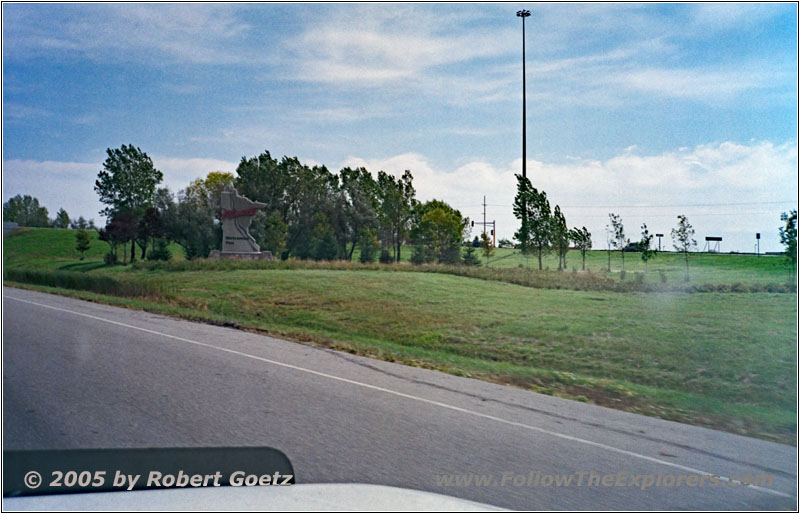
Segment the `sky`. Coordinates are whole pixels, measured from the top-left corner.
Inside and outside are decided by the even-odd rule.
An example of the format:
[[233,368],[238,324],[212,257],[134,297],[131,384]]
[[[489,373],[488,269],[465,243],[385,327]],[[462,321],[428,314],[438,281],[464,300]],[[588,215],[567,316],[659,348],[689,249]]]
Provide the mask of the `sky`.
[[639,240],[643,222],[652,233],[666,233],[662,246],[671,249],[670,233],[681,213],[688,217],[702,251],[705,236],[722,236],[721,251],[754,251],[756,231],[762,234],[761,251],[780,251],[780,213],[797,208],[798,166],[797,5],[792,3],[726,4],[601,3],[377,4],[2,4],[2,197],[33,194],[54,214],[62,206],[70,215],[103,220],[93,186],[108,149],[134,143],[151,157],[173,193],[211,171],[234,171],[240,159],[269,151],[274,157],[295,156],[309,164],[323,164],[333,171],[352,165],[399,174],[411,169],[419,200],[442,199],[473,220],[482,221],[485,195],[487,221],[496,220],[499,237],[511,238],[518,225],[511,208],[522,163],[522,21],[514,12],[527,8],[533,13],[525,22],[527,95],[527,176],[564,212],[568,225],[589,228],[596,248],[605,248],[609,212],[621,214],[628,239]]

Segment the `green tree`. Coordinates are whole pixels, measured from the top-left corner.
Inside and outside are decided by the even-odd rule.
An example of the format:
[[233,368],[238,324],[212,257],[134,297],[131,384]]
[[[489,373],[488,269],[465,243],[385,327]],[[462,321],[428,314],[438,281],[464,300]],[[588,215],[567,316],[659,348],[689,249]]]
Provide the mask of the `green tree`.
[[650,234],[645,222],[641,225],[642,233],[642,237],[638,244],[639,251],[641,252],[641,257],[645,265],[645,272],[648,272],[648,261],[656,254],[656,250],[652,249],[653,234]]
[[78,218],[74,219],[71,220],[70,224],[70,228],[75,229],[85,229],[89,228],[88,224],[86,220],[83,216],[79,216]]
[[553,213],[551,231],[552,244],[558,254],[559,259],[558,270],[565,270],[567,266],[566,256],[569,249],[569,230],[564,216],[560,208],[557,204]]
[[187,200],[197,202],[213,210],[215,214],[215,218],[220,220],[221,216],[220,195],[226,188],[234,186],[235,179],[233,174],[227,172],[213,171],[207,174],[205,178],[198,178],[192,181],[184,191],[184,195]]
[[108,243],[110,248],[109,254],[107,255],[106,262],[111,263],[116,262],[117,258],[117,249],[121,244],[123,247],[123,264],[127,264],[127,244],[133,240],[136,234],[137,227],[135,214],[128,212],[122,212],[112,216],[106,226],[99,231],[99,239]]
[[475,247],[470,245],[468,246],[462,259],[463,264],[469,266],[475,266],[480,264],[480,261],[478,257],[475,253],[476,250]]
[[490,258],[495,254],[495,250],[490,238],[486,232],[482,232],[481,237],[481,250],[486,261],[486,265],[488,268]]
[[[463,240],[467,235],[469,224],[469,219],[463,217],[460,212],[443,201],[432,200],[421,204],[417,205],[414,212],[411,233],[411,240],[417,245],[427,248],[425,254],[441,263],[458,263],[461,258],[460,247]],[[426,263],[429,259],[423,259]]]
[[212,249],[218,249],[221,242],[220,231],[216,222],[214,209],[196,197],[186,195],[184,189],[178,193],[178,201],[174,202],[167,189],[159,189],[154,202],[159,212],[165,236],[180,245],[186,259],[203,258],[207,257]]
[[84,260],[86,251],[88,251],[90,247],[91,243],[91,236],[88,231],[83,229],[79,229],[75,234],[76,244],[75,249],[80,255],[80,260]]
[[141,250],[140,258],[145,259],[148,245],[151,245],[152,249],[155,250],[156,240],[162,237],[164,232],[164,228],[161,220],[160,213],[156,207],[151,206],[146,209],[139,219],[137,225],[137,232],[134,240]]
[[527,178],[523,179],[521,175],[517,173],[517,193],[514,200],[513,209],[513,213],[521,222],[520,228],[515,232],[514,237],[519,243],[520,250],[523,255],[527,257],[530,253],[533,247],[531,239],[531,231],[529,223],[526,217],[527,207],[527,203],[531,196],[531,191],[532,187],[530,182]]
[[[378,184],[369,172],[363,167],[354,169],[348,167],[340,170],[339,175],[343,197],[342,201],[345,209],[346,227],[346,236],[350,246],[346,253],[346,259],[351,260],[357,242],[361,241],[364,231],[369,231],[378,227],[378,217],[377,212],[379,204],[378,195]],[[369,262],[375,261],[373,257]]]
[[785,226],[780,227],[779,231],[781,243],[785,246],[785,253],[789,258],[794,266],[797,262],[798,253],[797,252],[797,211],[796,209],[786,213],[781,213],[781,221],[785,221]]
[[70,223],[70,219],[68,213],[62,208],[60,208],[55,217],[52,224],[53,228],[58,228],[65,229],[69,228]]
[[[609,213],[609,224],[606,229],[610,231],[611,237],[609,246],[621,252],[622,262],[622,271],[625,271],[624,262],[624,257],[626,242],[623,223],[620,216],[613,213]],[[609,272],[610,270],[610,252],[609,254]]]
[[29,195],[17,195],[3,204],[3,220],[7,222],[15,222],[24,227],[46,227],[50,226],[50,222],[47,209],[39,204],[39,200]]
[[585,266],[586,254],[588,250],[591,250],[592,246],[591,234],[585,226],[579,229],[576,227],[571,230],[569,235],[570,239],[580,251],[582,258],[582,270],[585,270]]
[[371,263],[375,261],[380,248],[380,244],[377,237],[377,232],[375,228],[367,227],[363,227],[359,239],[359,248],[360,252],[359,259],[361,263]]
[[290,205],[288,192],[294,171],[295,175],[300,164],[294,159],[289,159],[285,157],[281,163],[272,157],[267,150],[258,156],[250,158],[243,157],[236,169],[236,175],[235,186],[241,194],[253,200],[268,204],[265,212],[278,212],[283,222],[288,225]]
[[257,242],[262,250],[270,251],[275,257],[280,258],[283,254],[286,248],[286,243],[288,235],[288,228],[282,219],[279,212],[275,211],[269,214],[262,210],[256,213],[252,220],[250,228],[250,233]]
[[539,269],[543,269],[542,260],[544,254],[550,250],[551,240],[551,221],[552,215],[549,202],[544,191],[540,192],[530,184],[530,180],[517,174],[518,188],[513,207],[514,214],[521,222],[520,229],[516,232],[514,237],[520,242],[520,251],[526,255],[533,251],[537,252]]
[[693,238],[695,232],[692,226],[688,221],[686,215],[678,215],[678,227],[671,230],[671,236],[673,240],[673,246],[675,250],[684,254],[685,258],[685,281],[690,281],[689,270],[689,252],[696,247],[697,243]]
[[[155,168],[149,156],[133,145],[124,145],[118,149],[107,149],[107,157],[95,183],[95,189],[105,207],[100,211],[100,215],[111,216],[127,212],[137,217],[152,203],[156,191],[156,187],[163,179],[163,174]],[[131,253],[131,261],[135,260],[135,248],[132,244]]]
[[415,190],[413,186],[413,175],[407,169],[399,179],[380,170],[378,174],[378,219],[381,232],[381,238],[384,245],[393,249],[393,260],[399,262],[401,255],[402,244],[408,236],[411,222],[417,202],[415,198]]

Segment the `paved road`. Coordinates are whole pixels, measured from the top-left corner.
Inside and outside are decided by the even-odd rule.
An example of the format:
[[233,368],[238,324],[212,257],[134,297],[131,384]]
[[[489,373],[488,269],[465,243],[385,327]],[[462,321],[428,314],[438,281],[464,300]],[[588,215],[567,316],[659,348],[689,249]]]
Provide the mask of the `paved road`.
[[[516,389],[307,346],[227,328],[211,326],[28,291],[3,288],[3,443],[5,449],[117,447],[266,445],[284,450],[295,466],[298,483],[354,482],[398,486],[446,494],[513,509],[631,509],[796,509],[797,448],[569,401]],[[629,487],[576,485],[580,472],[638,475],[666,476],[714,474],[727,477],[761,474],[775,477],[765,488],[718,486]],[[572,486],[521,485],[453,486],[438,481],[438,474],[491,475],[499,484],[503,479],[529,474],[574,476]]]

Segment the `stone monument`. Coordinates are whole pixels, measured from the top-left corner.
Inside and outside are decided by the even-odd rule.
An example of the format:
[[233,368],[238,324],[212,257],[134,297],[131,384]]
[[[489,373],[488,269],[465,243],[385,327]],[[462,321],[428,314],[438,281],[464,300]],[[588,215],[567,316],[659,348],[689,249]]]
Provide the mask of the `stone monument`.
[[252,201],[238,193],[234,188],[230,187],[222,191],[220,195],[220,201],[222,224],[222,250],[213,250],[208,258],[226,258],[260,260],[273,260],[272,252],[261,252],[259,246],[255,240],[249,233],[249,227],[253,217],[260,210],[266,208],[266,204]]

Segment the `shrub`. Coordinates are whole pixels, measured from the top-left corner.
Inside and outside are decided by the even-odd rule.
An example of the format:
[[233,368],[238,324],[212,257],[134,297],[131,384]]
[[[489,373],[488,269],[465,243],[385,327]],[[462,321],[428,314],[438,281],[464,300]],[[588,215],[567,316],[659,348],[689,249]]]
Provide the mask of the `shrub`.
[[380,254],[379,261],[380,263],[385,264],[390,264],[394,261],[388,249],[382,249]]
[[370,263],[374,262],[377,256],[377,252],[379,245],[375,230],[366,228],[362,230],[359,242],[360,255],[359,259],[361,263]]
[[157,241],[156,248],[147,255],[148,260],[159,261],[167,261],[171,260],[172,256],[171,252],[168,247],[168,241],[162,239]]
[[475,248],[471,246],[466,249],[466,253],[462,256],[462,264],[469,266],[476,266],[480,264],[480,261],[478,257],[475,253]]
[[434,259],[430,248],[424,245],[417,245],[414,246],[410,260],[412,264],[421,265],[419,264],[431,263]]

